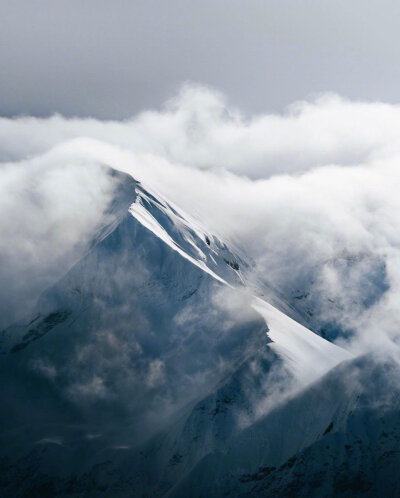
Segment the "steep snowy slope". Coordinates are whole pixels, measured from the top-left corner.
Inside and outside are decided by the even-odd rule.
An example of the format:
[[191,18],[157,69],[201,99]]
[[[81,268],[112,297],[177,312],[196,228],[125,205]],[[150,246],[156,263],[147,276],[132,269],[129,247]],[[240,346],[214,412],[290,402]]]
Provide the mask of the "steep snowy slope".
[[[242,259],[229,252],[225,244],[221,244],[218,239],[205,231],[197,222],[181,212],[177,206],[173,206],[158,195],[157,197],[139,187],[137,199],[129,210],[132,215],[147,228],[186,259],[202,269],[218,280],[224,283],[232,282],[233,287],[238,283],[232,278],[232,274],[224,263],[234,269],[243,285],[248,284],[246,274],[249,267]],[[268,336],[274,341],[276,349],[289,361],[297,377],[312,380],[345,359],[350,358],[349,354],[319,337],[291,318],[285,315],[283,311],[289,311],[292,315],[297,316],[296,310],[294,306],[289,310],[287,305],[277,295],[274,300],[282,309],[278,309],[259,297],[254,298],[252,306],[265,320],[268,328]],[[265,289],[253,287],[252,291],[256,294]]]
[[[145,189],[139,185],[137,190],[138,194],[135,202],[130,206],[129,211],[140,223],[183,257],[219,281],[225,283],[230,282],[236,285],[243,281],[242,272],[248,268],[248,264],[241,258],[230,251],[224,243],[207,231],[195,220],[191,218],[170,202],[162,198],[160,194],[151,193],[149,188]],[[237,273],[232,273],[232,269]]]

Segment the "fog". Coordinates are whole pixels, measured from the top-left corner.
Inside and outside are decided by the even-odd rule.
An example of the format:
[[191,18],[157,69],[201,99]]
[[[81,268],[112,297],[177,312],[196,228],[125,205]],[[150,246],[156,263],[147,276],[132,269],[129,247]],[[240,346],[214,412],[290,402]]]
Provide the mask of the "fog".
[[[398,296],[400,286],[399,183],[400,107],[391,104],[354,102],[329,93],[310,101],[295,102],[282,113],[243,117],[221,92],[199,85],[185,85],[176,97],[170,100],[158,111],[146,111],[127,121],[101,121],[93,119],[67,119],[59,115],[46,119],[28,118],[2,119],[0,123],[2,164],[0,172],[3,188],[1,218],[2,295],[6,296],[4,308],[18,307],[26,297],[33,301],[41,291],[83,255],[96,228],[105,224],[107,207],[115,192],[115,181],[107,172],[106,166],[125,172],[164,195],[233,247],[237,247],[253,265],[251,280],[261,280],[267,286],[277,289],[289,300],[301,299],[315,328],[334,330],[329,337],[354,355],[382,348],[397,351],[399,327]],[[154,364],[154,378],[162,371]]]

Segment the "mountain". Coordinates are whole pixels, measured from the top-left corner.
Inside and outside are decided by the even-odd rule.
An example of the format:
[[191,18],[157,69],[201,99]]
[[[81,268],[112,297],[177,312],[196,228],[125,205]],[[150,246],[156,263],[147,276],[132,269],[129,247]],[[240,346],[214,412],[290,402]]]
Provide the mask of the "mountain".
[[[121,179],[103,226],[97,228],[88,252],[40,297],[35,308],[23,319],[1,332],[0,381],[3,394],[0,442],[2,496],[286,496],[300,485],[304,488],[298,496],[311,496],[315,489],[326,494],[375,491],[385,477],[368,487],[364,478],[358,489],[345,484],[354,475],[365,475],[374,463],[367,455],[370,442],[362,427],[372,427],[378,412],[365,391],[366,382],[347,385],[346,379],[371,370],[372,359],[353,360],[350,354],[307,329],[307,318],[292,298],[276,291],[266,283],[253,283],[252,262],[247,260],[244,250],[222,240],[157,192],[126,175],[110,171]],[[388,418],[388,438],[376,451],[392,465],[396,464],[396,425],[394,413]],[[373,363],[375,372],[379,372],[385,385],[386,366]],[[381,420],[373,439],[384,437]]]
[[331,496],[397,496],[400,489],[400,481],[396,472],[400,456],[398,448],[400,437],[399,431],[400,395],[398,380],[399,370],[398,363],[385,359],[366,356],[345,362],[329,372],[318,381],[300,393],[230,439],[223,450],[216,449],[206,455],[174,489],[169,495],[174,497],[195,496],[295,496],[308,497]]

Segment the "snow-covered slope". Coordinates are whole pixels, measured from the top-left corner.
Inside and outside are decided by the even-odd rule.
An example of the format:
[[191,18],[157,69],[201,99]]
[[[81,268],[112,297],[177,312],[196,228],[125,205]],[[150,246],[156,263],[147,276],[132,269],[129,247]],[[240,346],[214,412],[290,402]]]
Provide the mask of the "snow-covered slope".
[[[208,273],[217,280],[226,284],[230,282],[237,284],[224,264],[225,263],[235,270],[242,284],[246,285],[246,272],[248,265],[240,258],[229,252],[225,244],[221,243],[196,222],[158,194],[157,196],[139,187],[138,195],[134,204],[130,207],[129,211],[136,219],[168,245],[185,258]],[[303,326],[263,299],[255,296],[251,306],[265,319],[268,329],[268,336],[273,341],[277,351],[287,360],[297,376],[307,380],[313,380],[342,361],[351,357],[347,352],[323,339]],[[252,290],[257,293],[257,288]]]
[[158,194],[153,192],[148,188],[144,189],[140,184],[137,189],[137,197],[134,203],[130,206],[129,211],[134,218],[157,237],[183,257],[222,283],[238,284],[243,281],[242,272],[249,266],[244,260],[230,251],[227,246],[209,232],[195,220],[182,211],[175,205]]

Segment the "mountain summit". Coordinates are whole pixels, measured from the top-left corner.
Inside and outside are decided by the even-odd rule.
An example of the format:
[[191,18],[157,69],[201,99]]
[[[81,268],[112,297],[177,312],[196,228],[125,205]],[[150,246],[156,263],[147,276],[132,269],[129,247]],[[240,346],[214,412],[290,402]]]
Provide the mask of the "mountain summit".
[[[98,228],[87,254],[41,295],[32,313],[1,332],[1,384],[6,395],[2,413],[2,469],[4,497],[19,494],[62,496],[145,496],[202,496],[243,495],[262,486],[279,487],[285,461],[306,450],[342,424],[351,411],[332,402],[311,422],[313,410],[320,410],[317,393],[327,392],[328,399],[333,393],[330,377],[338,365],[352,356],[295,321],[296,310],[277,295],[273,305],[265,300],[266,289],[249,279],[252,269],[242,250],[233,249],[161,195],[120,172],[121,183],[110,205],[106,224]],[[343,393],[344,407],[353,406],[352,394]],[[194,476],[199,488],[189,492]],[[317,386],[310,387],[325,374],[326,379]],[[301,424],[313,423],[306,431]]]

